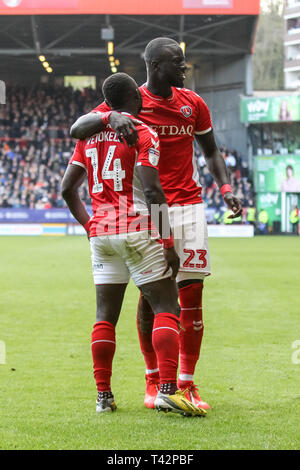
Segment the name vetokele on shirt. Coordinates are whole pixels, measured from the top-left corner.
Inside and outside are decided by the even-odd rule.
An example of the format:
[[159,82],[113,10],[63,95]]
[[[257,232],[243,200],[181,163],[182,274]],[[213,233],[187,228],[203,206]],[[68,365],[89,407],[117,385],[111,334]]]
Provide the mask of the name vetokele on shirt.
[[118,138],[116,133],[113,131],[103,131],[96,135],[95,135],[86,141],[88,145],[93,144],[95,144],[99,142],[107,141],[112,142],[120,142]]

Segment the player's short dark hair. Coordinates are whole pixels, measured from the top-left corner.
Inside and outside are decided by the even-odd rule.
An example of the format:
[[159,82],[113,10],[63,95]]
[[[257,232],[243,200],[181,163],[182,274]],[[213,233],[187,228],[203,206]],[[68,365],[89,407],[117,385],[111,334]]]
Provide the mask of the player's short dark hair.
[[153,60],[158,59],[164,46],[175,46],[173,45],[180,47],[177,41],[174,40],[170,38],[164,37],[160,37],[152,40],[148,43],[145,49],[144,55],[144,59],[146,63],[150,63]]
[[111,107],[116,109],[121,107],[125,104],[128,99],[128,95],[132,92],[134,80],[130,76],[125,73],[115,73],[107,78],[104,82],[102,88],[103,95],[105,99]]

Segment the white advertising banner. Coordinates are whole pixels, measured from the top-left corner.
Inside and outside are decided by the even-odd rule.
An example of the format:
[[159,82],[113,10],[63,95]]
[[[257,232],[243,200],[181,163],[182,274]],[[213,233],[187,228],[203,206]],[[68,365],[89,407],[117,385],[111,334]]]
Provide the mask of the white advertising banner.
[[43,234],[43,228],[41,224],[0,224],[0,235],[9,236],[27,236],[25,235],[32,236],[38,236]]
[[254,227],[251,225],[208,225],[208,237],[253,237],[254,235]]
[[21,223],[17,224],[7,224],[3,223],[5,224],[0,224],[0,236],[57,236],[61,236],[66,235],[66,224],[25,224]]
[[[84,228],[80,225],[74,224],[70,225],[62,224],[0,224],[0,235],[7,236],[46,236],[59,236],[67,234],[70,235],[86,235]],[[208,237],[254,237],[254,227],[251,225],[214,225],[208,224]]]

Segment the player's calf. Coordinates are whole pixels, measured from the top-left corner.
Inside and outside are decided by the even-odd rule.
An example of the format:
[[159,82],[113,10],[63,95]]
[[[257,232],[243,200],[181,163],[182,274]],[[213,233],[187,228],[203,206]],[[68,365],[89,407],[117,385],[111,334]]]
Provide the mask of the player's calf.
[[193,381],[193,376],[200,352],[204,329],[202,313],[202,295],[203,285],[202,281],[197,283],[193,283],[179,289],[179,294],[181,306],[180,323],[182,327],[180,334],[180,373],[179,378],[182,380],[186,380],[183,376],[189,376],[188,381]]

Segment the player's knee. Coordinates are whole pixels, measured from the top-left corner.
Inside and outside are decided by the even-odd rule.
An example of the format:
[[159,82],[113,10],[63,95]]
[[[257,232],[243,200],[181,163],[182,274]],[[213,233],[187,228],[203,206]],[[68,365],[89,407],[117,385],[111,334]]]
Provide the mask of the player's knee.
[[174,315],[178,317],[178,320],[180,317],[181,309],[179,304],[176,300],[176,302],[171,302],[163,304],[161,304],[161,308],[157,310],[160,312],[172,313]]
[[96,322],[104,321],[108,321],[107,319],[107,315],[102,311],[100,310],[102,309],[97,309],[96,312]]
[[178,302],[176,302],[176,305],[174,307],[174,315],[176,315],[179,319],[181,311],[181,310],[180,306]]
[[144,317],[138,316],[138,328],[141,333],[146,334],[150,334],[152,331],[154,318],[154,314],[153,313],[153,317],[151,320],[143,318]]
[[102,308],[97,308],[96,313],[96,322],[105,321],[110,323],[116,326],[117,320],[116,315],[113,314],[115,313],[106,310],[100,309]]
[[138,306],[137,315],[138,320],[139,322],[148,323],[153,323],[154,315],[150,305],[144,296],[141,295]]

